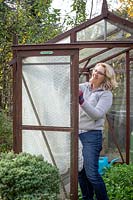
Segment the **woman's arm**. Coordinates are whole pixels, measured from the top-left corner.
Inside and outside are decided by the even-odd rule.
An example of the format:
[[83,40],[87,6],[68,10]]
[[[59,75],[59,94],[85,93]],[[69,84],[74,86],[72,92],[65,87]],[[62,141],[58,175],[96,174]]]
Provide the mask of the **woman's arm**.
[[84,101],[82,105],[81,106],[84,111],[88,115],[95,120],[99,119],[105,115],[108,111],[110,108],[112,104],[112,93],[109,91],[107,91],[103,93],[100,97],[96,106],[95,107],[90,104],[89,103],[88,101],[84,99]]

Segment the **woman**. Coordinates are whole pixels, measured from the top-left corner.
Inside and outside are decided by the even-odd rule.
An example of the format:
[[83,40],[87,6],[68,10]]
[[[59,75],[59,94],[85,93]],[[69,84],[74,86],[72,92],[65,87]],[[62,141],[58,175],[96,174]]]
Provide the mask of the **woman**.
[[94,200],[94,193],[97,200],[108,200],[108,198],[105,185],[102,178],[98,172],[98,163],[100,152],[102,148],[102,133],[104,126],[104,119],[106,114],[111,107],[112,103],[112,91],[117,85],[115,78],[115,73],[112,67],[105,63],[98,63],[94,68],[92,72],[92,76],[89,82],[83,83],[79,85],[79,101],[80,107],[79,130],[79,137],[81,141],[83,147],[82,151],[83,157],[83,169],[79,173],[78,177],[81,190],[83,200]]

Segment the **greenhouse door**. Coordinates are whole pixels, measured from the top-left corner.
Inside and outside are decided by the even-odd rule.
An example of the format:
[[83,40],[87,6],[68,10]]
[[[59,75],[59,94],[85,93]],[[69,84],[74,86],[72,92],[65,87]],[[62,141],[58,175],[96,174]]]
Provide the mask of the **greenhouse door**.
[[43,155],[44,159],[53,165],[57,166],[59,170],[61,179],[61,186],[59,199],[71,199],[76,200],[78,199],[77,194],[78,183],[77,179],[78,169],[77,157],[78,141],[78,81],[79,78],[78,73],[78,49],[64,50],[54,49],[56,50],[47,49],[46,44],[44,49],[34,50],[31,49],[27,50],[21,48],[16,51],[17,57],[17,64],[15,69],[14,67],[14,149],[16,153],[25,152],[37,155]]

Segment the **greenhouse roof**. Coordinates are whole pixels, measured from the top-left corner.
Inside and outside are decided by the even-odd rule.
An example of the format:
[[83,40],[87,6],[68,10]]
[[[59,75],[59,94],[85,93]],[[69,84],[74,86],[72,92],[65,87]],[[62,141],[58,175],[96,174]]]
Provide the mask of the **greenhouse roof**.
[[[132,22],[118,16],[113,13],[113,12],[109,11],[106,0],[103,0],[102,8],[101,10],[101,14],[96,17],[92,19],[89,19],[85,22],[63,33],[48,41],[47,43],[65,43],[69,44],[76,43],[85,42],[103,42],[111,42],[113,43],[115,41],[119,42],[129,41],[127,42],[133,41],[133,24]],[[124,48],[103,48],[99,47],[101,48],[82,48],[79,52],[79,67],[82,68],[90,68],[94,66],[97,62],[104,62],[113,58],[129,50],[130,49],[126,47]]]

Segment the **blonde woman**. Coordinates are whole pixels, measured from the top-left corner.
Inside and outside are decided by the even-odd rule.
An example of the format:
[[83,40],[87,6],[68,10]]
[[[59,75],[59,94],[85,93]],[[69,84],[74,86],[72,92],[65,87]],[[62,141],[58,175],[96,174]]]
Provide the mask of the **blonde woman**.
[[117,85],[115,77],[115,73],[112,67],[106,63],[98,63],[93,69],[91,78],[89,82],[83,83],[79,85],[79,102],[80,106],[79,129],[79,137],[83,147],[82,151],[83,159],[83,169],[79,172],[78,179],[82,194],[82,200],[94,200],[94,193],[97,200],[108,200],[106,189],[104,182],[102,178],[98,172],[98,163],[100,152],[102,148],[102,134],[104,126],[105,116],[108,111],[111,107],[113,98],[112,91]]

